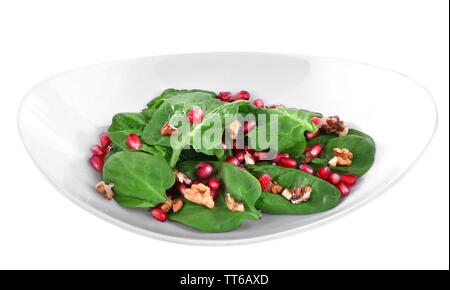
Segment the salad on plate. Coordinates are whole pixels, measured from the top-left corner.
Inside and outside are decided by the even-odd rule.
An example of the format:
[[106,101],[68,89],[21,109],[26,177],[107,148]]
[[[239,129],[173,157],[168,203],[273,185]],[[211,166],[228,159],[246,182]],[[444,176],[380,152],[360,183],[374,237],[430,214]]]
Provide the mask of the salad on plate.
[[364,175],[374,163],[375,143],[370,136],[360,131],[352,129],[337,116],[327,116],[302,109],[288,108],[281,104],[266,105],[262,99],[250,100],[250,95],[246,90],[237,93],[223,92],[217,93],[201,90],[185,90],[167,89],[159,96],[150,101],[141,112],[115,114],[107,131],[100,134],[100,144],[91,147],[92,155],[89,161],[94,170],[102,174],[95,189],[109,200],[113,200],[123,206],[148,208],[152,217],[161,222],[173,221],[207,232],[224,232],[236,229],[247,219],[261,220],[261,213],[300,215],[316,213],[333,208],[348,195],[360,176]]

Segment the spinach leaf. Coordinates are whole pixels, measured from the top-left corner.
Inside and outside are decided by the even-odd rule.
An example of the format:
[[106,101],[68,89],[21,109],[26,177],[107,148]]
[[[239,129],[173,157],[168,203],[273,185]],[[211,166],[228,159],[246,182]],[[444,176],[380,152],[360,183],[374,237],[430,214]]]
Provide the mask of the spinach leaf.
[[153,207],[167,200],[165,192],[168,189],[174,184],[175,180],[174,174],[167,162],[163,157],[142,152],[136,151],[122,151],[111,155],[103,166],[103,180],[107,183],[114,183],[114,199],[119,203],[125,206],[134,207]]
[[[255,208],[255,204],[261,194],[261,188],[259,183],[251,174],[237,166],[226,162],[210,162],[214,167],[214,171],[213,175],[220,179],[222,184],[221,188],[218,190],[219,196],[215,202],[215,207],[212,209],[184,200],[185,205],[178,213],[169,213],[169,219],[191,226],[206,232],[220,232],[229,231],[237,228],[247,219],[258,219],[260,215],[259,211]],[[225,198],[225,193],[229,193],[236,201],[244,203],[245,208],[245,212],[233,212],[228,209],[226,205]],[[188,161],[177,164],[177,169],[186,174],[191,178],[195,180],[195,165],[199,162],[195,161]]]
[[310,141],[312,145],[318,142],[325,146],[322,153],[319,157],[312,160],[310,164],[315,170],[322,166],[328,166],[328,161],[334,156],[333,151],[334,148],[345,148],[351,151],[354,155],[351,166],[343,166],[329,167],[335,172],[342,174],[353,174],[358,176],[362,176],[370,169],[373,164],[376,150],[374,140],[368,135],[359,131],[351,129],[346,136],[326,135],[320,135],[316,138]]
[[[269,145],[258,142],[258,138],[259,132],[265,132],[266,140],[270,140],[270,126],[271,124],[270,119],[271,115],[278,115],[278,152],[285,152],[296,158],[300,157],[303,154],[306,147],[306,140],[304,134],[307,131],[316,132],[319,128],[317,125],[311,122],[311,117],[321,117],[321,114],[299,109],[285,108],[268,109],[266,108],[259,108],[252,106],[243,109],[248,113],[251,113],[255,115],[257,122],[257,126],[253,135],[249,135],[249,140],[251,147],[259,151],[269,149]],[[259,121],[257,116],[261,114],[266,115],[266,121],[264,125]]]
[[293,169],[270,165],[260,166],[257,165],[249,167],[250,172],[258,176],[267,173],[284,188],[292,189],[297,186],[303,186],[307,185],[313,188],[310,199],[306,202],[298,204],[292,204],[279,194],[275,194],[263,192],[256,204],[256,207],[269,214],[309,214],[324,211],[334,207],[338,204],[341,194],[337,188],[328,182],[297,169]]

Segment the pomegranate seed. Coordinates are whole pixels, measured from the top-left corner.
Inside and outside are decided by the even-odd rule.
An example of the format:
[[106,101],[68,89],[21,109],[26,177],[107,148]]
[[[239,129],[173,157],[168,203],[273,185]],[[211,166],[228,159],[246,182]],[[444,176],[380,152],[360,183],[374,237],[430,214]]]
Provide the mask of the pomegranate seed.
[[306,164],[308,163],[312,160],[312,156],[310,151],[305,151],[305,157],[303,161],[301,162]]
[[256,128],[256,120],[251,119],[251,120],[248,121],[244,123],[244,134],[246,134],[251,131],[255,128]]
[[315,146],[314,144],[310,150],[311,156],[312,158],[316,158],[320,155],[323,150],[323,145],[319,144],[321,143],[316,143]]
[[152,217],[161,222],[163,222],[167,221],[168,216],[166,215],[168,214],[159,208],[153,208],[151,212]]
[[341,193],[341,197],[346,196],[350,193],[350,189],[342,182],[340,183],[336,186],[339,190]]
[[96,172],[101,172],[103,167],[104,161],[104,156],[93,155],[89,160],[90,164]]
[[327,180],[331,172],[331,169],[329,167],[325,166],[323,166],[318,169],[316,173],[316,176],[322,179]]
[[218,192],[215,190],[210,190],[210,193],[213,198],[213,200],[216,200],[218,197]]
[[196,180],[192,182],[192,185],[201,183],[201,181],[200,180]]
[[248,154],[254,155],[255,151],[246,145],[244,147],[245,152],[250,153]]
[[166,196],[171,200],[173,199],[173,194],[169,192],[166,192]]
[[181,183],[177,183],[175,186],[175,187],[177,191],[180,195],[184,196],[185,192],[187,188],[187,186],[186,185]]
[[236,100],[249,100],[250,96],[250,94],[246,91],[240,91],[240,92],[235,95],[234,95],[233,99]]
[[91,153],[92,151],[93,155],[101,156],[105,154],[106,152],[106,150],[99,145],[93,145],[91,148]]
[[197,107],[189,111],[188,115],[187,115],[189,120],[193,123],[199,123],[202,121],[203,117],[203,110],[199,107]]
[[306,147],[304,153],[309,152],[310,152],[311,148],[312,147],[308,144],[306,144]]
[[311,120],[314,124],[319,125],[322,123],[322,119],[317,117],[312,117]]
[[290,158],[289,154],[287,153],[278,153],[274,159],[273,160],[274,163],[278,163],[279,162],[281,158]]
[[108,135],[108,133],[104,132],[102,134],[101,132],[100,139],[100,143],[103,148],[105,148],[110,145],[112,141],[111,140]]
[[262,99],[255,99],[253,102],[253,104],[255,107],[264,108],[264,103]]
[[235,157],[238,159],[239,163],[240,163],[244,162],[244,158],[245,154],[244,151],[240,151],[235,153]]
[[340,183],[341,182],[341,178],[339,174],[337,173],[332,172],[332,174],[331,172],[328,178],[328,180],[331,184],[336,185]]
[[132,149],[137,150],[141,148],[141,143],[138,136],[136,134],[132,133],[128,135],[126,142],[128,146]]
[[218,95],[218,99],[220,99],[222,101],[228,102],[232,100],[233,96],[232,96],[231,92],[220,92]]
[[271,180],[271,176],[268,174],[264,174],[260,176],[258,180],[260,182],[262,191],[266,191],[268,188],[270,184]]
[[237,157],[233,156],[228,156],[230,157],[227,157],[225,161],[228,162],[229,162],[237,166],[239,166],[240,163]]
[[268,157],[268,152],[260,151],[254,151],[253,156],[258,160],[269,160]]
[[219,179],[213,177],[209,179],[207,183],[208,187],[212,190],[216,190],[219,189],[221,184],[220,183]]
[[196,173],[200,180],[201,179],[206,179],[210,177],[213,171],[213,167],[210,163],[206,162],[201,162],[197,164],[197,169]]
[[319,135],[320,130],[318,130],[314,133],[310,132],[306,132],[306,136],[307,140],[311,140],[315,138]]
[[305,164],[301,164],[299,167],[299,169],[309,174],[313,175],[314,173],[314,169],[312,167]]
[[248,171],[248,169],[245,165],[241,164],[240,163],[239,167],[247,171]]
[[292,158],[281,158],[277,164],[282,167],[289,168],[296,168],[298,164],[297,165],[297,160]]
[[357,179],[357,177],[356,175],[346,174],[342,174],[341,177],[342,182],[346,185],[348,186],[352,186],[356,183]]

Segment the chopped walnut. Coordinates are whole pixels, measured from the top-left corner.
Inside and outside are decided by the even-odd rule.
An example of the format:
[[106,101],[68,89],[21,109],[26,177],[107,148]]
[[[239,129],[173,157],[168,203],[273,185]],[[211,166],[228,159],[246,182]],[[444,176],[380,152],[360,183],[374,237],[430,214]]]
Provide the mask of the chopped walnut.
[[192,182],[190,178],[189,180],[189,177],[183,173],[175,169],[174,168],[175,177],[177,181],[177,182],[187,184],[185,185],[190,185]]
[[227,193],[225,198],[227,206],[230,211],[237,212],[244,212],[245,210],[244,204],[242,203],[236,202],[234,198],[231,197],[230,193]]
[[173,135],[179,134],[178,133],[178,129],[171,126],[170,121],[169,121],[161,128],[160,132],[162,136]]
[[280,105],[270,105],[265,107],[268,109],[275,109],[280,108],[284,108],[286,107],[282,104],[278,104]]
[[178,212],[183,206],[183,201],[180,199],[175,199],[173,200],[173,204],[172,208],[173,212]]
[[332,166],[335,167],[338,165],[346,166],[350,166],[352,163],[353,155],[354,154],[347,149],[343,148],[335,148],[334,147],[333,152],[335,156],[331,159],[330,159],[328,163]]
[[287,188],[285,188],[282,192],[281,194],[285,199],[290,200],[293,194],[291,190]]
[[113,193],[112,186],[113,188],[114,184],[105,184],[105,182],[104,181],[100,181],[96,186],[96,191],[100,193],[103,193],[104,197],[108,200],[112,200],[114,196],[114,191]]
[[321,130],[325,132],[326,133],[334,133],[338,135],[339,136],[343,136],[347,135],[348,131],[348,127],[343,121],[342,122],[338,116],[331,116],[327,118],[326,118],[321,126]]
[[227,126],[226,127],[227,130],[232,140],[236,140],[238,133],[242,126],[241,122],[239,120],[235,120]]
[[163,204],[160,206],[161,210],[163,210],[165,212],[171,211],[169,210],[172,209],[173,205],[173,202],[170,200],[167,201]]
[[185,198],[190,201],[198,204],[203,205],[209,208],[214,208],[214,201],[210,191],[209,187],[201,183],[197,183],[199,184],[194,184],[189,188],[185,190],[184,198]]
[[294,204],[298,204],[302,202],[305,202],[310,198],[312,190],[312,187],[308,186],[304,186],[303,188],[300,186],[298,186],[294,188],[294,193],[291,198],[291,202]]
[[283,187],[276,182],[274,181],[275,182],[270,182],[269,187],[269,192],[273,193],[274,194],[278,194],[282,192],[283,191]]
[[255,163],[255,159],[251,154],[247,153],[244,156],[245,164],[248,165],[254,165]]

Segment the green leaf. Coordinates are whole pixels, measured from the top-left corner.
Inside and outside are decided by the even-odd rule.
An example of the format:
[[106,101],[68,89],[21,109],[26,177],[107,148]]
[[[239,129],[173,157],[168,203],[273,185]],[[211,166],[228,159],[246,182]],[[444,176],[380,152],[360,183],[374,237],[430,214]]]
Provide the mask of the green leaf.
[[265,124],[257,123],[257,127],[255,130],[255,134],[251,135],[249,133],[249,140],[251,147],[259,151],[269,149],[269,145],[258,142],[257,137],[261,132],[265,132],[266,140],[270,140],[271,134],[270,126],[271,124],[270,119],[271,115],[277,115],[278,119],[278,152],[288,153],[293,157],[297,158],[302,155],[306,147],[306,140],[304,135],[306,131],[315,132],[320,128],[317,125],[311,122],[311,117],[321,117],[321,114],[299,109],[285,108],[277,108],[275,109],[259,108],[250,105],[247,112],[255,115],[257,121],[258,121],[258,115],[262,114],[266,115],[266,120]]
[[[328,135],[320,135],[316,138],[310,141],[310,144],[320,143],[325,146],[322,154],[317,158],[313,159],[310,164],[315,170],[322,166],[328,166],[333,170],[331,171],[341,174],[353,174],[358,176],[362,176],[370,169],[374,162],[376,148],[373,139],[368,135],[362,132],[353,129],[345,136],[338,137],[340,136],[330,134]],[[335,167],[329,166],[328,162],[334,155],[332,150],[335,148],[345,148],[354,154],[351,166],[337,166]]]
[[[220,232],[229,231],[237,228],[247,219],[258,219],[260,215],[259,211],[255,208],[255,204],[261,194],[261,188],[259,182],[251,174],[237,166],[226,162],[210,162],[214,167],[214,171],[213,175],[221,180],[221,188],[218,190],[219,196],[215,203],[215,207],[212,209],[184,200],[185,205],[178,213],[169,213],[169,219],[179,222],[206,232]],[[229,193],[236,201],[244,203],[245,212],[233,212],[228,209],[225,202],[225,193]],[[196,180],[195,169],[195,165],[199,162],[195,161],[188,161],[177,164],[177,169],[186,174],[191,178]]]
[[136,151],[122,151],[111,155],[104,165],[103,172],[103,180],[107,183],[113,183],[114,199],[119,203],[125,206],[136,207],[153,207],[167,200],[165,191],[171,187],[175,181],[174,174],[167,162],[163,157],[142,152]]
[[260,198],[256,203],[256,207],[266,213],[273,214],[309,214],[324,211],[334,207],[338,204],[341,193],[335,186],[321,179],[297,169],[293,169],[270,165],[260,166],[257,165],[249,167],[250,172],[258,176],[266,173],[271,176],[273,181],[277,181],[282,187],[292,189],[297,186],[311,186],[313,190],[310,198],[307,202],[303,202],[299,204],[293,204],[279,194],[275,194],[263,192]]

